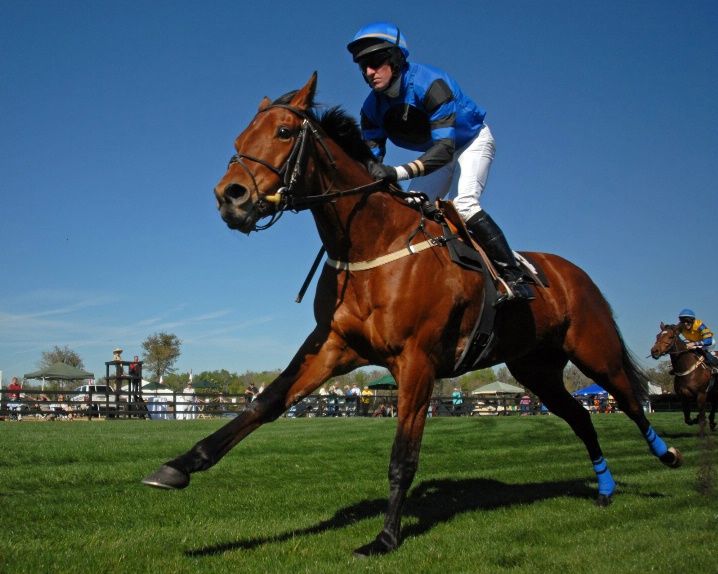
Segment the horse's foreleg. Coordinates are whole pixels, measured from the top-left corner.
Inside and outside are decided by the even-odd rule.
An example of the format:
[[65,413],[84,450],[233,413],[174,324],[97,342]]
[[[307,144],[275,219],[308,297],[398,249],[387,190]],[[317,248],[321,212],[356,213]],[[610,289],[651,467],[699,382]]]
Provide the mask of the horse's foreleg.
[[354,551],[354,555],[359,558],[377,554],[384,554],[394,550],[400,545],[400,535],[402,512],[408,491],[413,481],[418,465],[419,455],[427,412],[433,387],[433,372],[428,366],[421,370],[417,370],[417,365],[413,363],[412,368],[395,374],[399,389],[397,431],[393,445],[388,475],[390,489],[387,509],[383,528],[374,541]]
[[215,465],[227,452],[258,427],[279,417],[292,405],[307,396],[332,376],[345,373],[361,364],[355,353],[346,346],[340,338],[332,334],[324,336],[317,329],[305,342],[286,370],[266,388],[250,406],[239,413],[237,417],[211,435],[202,440],[187,452],[165,463],[159,470],[142,480],[142,484],[167,489],[181,489],[189,484],[191,473],[205,470]]

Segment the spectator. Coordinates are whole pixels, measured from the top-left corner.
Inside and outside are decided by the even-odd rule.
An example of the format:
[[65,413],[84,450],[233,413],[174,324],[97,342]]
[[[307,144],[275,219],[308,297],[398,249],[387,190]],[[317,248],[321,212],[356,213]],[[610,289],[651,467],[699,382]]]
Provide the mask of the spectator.
[[527,416],[529,414],[531,401],[530,397],[528,395],[524,395],[520,400],[519,405],[519,407],[522,412],[523,416]]
[[191,381],[188,381],[186,386],[181,395],[182,403],[176,405],[176,419],[181,420],[187,420],[196,418],[194,413],[196,396]]
[[462,407],[463,401],[461,389],[458,387],[456,387],[453,392],[452,395],[453,411],[460,411]]
[[257,393],[258,395],[258,390],[254,383],[251,381],[245,392],[245,403],[248,404],[255,400]]
[[22,389],[22,387],[19,383],[17,377],[13,377],[11,383],[8,387],[8,391],[16,391],[15,393],[11,392],[9,395],[10,400],[19,400],[19,393]]
[[136,378],[140,377],[139,360],[138,356],[134,356],[133,362],[130,363],[129,368],[129,375],[132,377]]
[[362,412],[362,416],[368,416],[368,413],[371,402],[371,398],[373,397],[373,393],[369,390],[368,386],[364,386],[360,396],[361,398]]
[[7,406],[10,411],[16,411],[16,417],[18,421],[22,421],[22,411],[23,405],[15,401],[20,401],[20,392],[22,388],[18,381],[17,377],[13,377],[11,383],[8,387],[8,391],[12,391],[8,394],[8,401]]

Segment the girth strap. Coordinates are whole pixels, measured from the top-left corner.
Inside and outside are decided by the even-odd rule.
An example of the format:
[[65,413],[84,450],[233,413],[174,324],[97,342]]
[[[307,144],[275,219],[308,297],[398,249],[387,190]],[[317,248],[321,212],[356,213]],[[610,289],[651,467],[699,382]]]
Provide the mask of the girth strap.
[[325,264],[329,266],[340,270],[355,271],[363,271],[378,267],[383,265],[420,252],[430,248],[445,245],[436,239],[428,239],[420,243],[406,247],[386,255],[373,259],[360,262],[352,262],[338,261],[327,257]]

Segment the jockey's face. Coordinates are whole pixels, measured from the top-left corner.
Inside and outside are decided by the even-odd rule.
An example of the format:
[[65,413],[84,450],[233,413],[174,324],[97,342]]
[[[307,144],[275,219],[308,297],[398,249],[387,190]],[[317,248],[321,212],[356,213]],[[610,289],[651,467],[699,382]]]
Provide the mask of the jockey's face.
[[378,92],[384,91],[390,85],[393,75],[393,71],[389,61],[389,56],[388,52],[380,52],[368,55],[366,58],[362,58],[359,62],[360,67],[365,78],[372,89]]
[[694,320],[690,318],[681,318],[681,322],[684,327],[688,329],[692,327]]

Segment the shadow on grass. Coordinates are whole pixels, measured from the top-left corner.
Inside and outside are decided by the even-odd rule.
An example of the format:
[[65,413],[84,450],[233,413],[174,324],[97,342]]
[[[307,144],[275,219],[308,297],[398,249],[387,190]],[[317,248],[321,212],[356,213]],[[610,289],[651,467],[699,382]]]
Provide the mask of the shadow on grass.
[[[414,517],[418,521],[402,529],[402,538],[425,534],[438,524],[449,521],[458,515],[467,512],[496,509],[528,504],[561,497],[570,497],[593,501],[597,492],[584,481],[563,481],[526,484],[510,484],[488,479],[468,479],[462,480],[442,479],[422,482],[412,490],[405,504],[403,517]],[[275,535],[204,547],[186,552],[186,556],[195,557],[212,555],[239,549],[249,550],[271,543],[283,542],[299,536],[316,534],[348,526],[358,521],[384,515],[388,501],[383,498],[363,501],[338,510],[332,518],[312,526]]]

